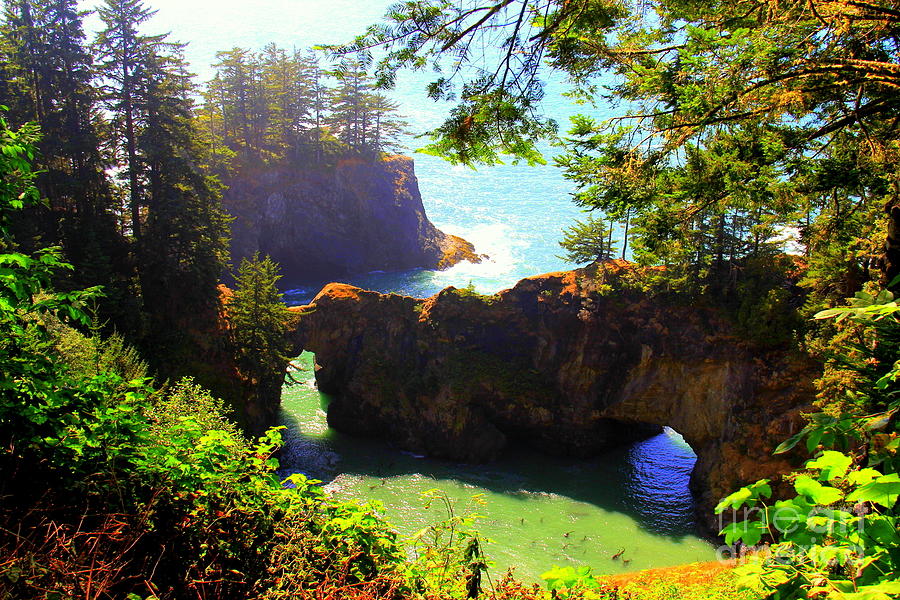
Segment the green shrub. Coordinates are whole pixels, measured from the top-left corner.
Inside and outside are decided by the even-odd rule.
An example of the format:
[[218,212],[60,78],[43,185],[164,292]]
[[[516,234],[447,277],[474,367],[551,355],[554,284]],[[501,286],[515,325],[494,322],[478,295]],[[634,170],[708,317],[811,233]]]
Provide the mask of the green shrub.
[[72,375],[88,377],[104,373],[113,373],[127,381],[146,378],[148,374],[148,366],[134,347],[126,343],[122,335],[115,332],[104,339],[95,328],[87,335],[57,318],[50,316],[42,319],[52,339],[55,351]]
[[857,384],[846,391],[853,399],[832,412],[813,415],[810,424],[776,449],[782,453],[805,441],[806,450],[817,457],[807,462],[805,470],[792,475],[795,497],[769,503],[772,491],[766,479],[741,489],[723,500],[716,511],[748,509],[748,517],[723,528],[727,543],[741,542],[752,547],[764,541],[772,544],[760,558],[738,569],[742,585],[764,597],[779,600],[811,598],[858,600],[886,600],[900,596],[900,543],[898,501],[900,494],[900,433],[895,416],[900,410],[900,308],[892,293],[886,291],[876,296],[860,291],[849,306],[821,311],[816,318],[854,321],[860,328],[860,342],[847,350],[840,363],[856,375]]
[[228,408],[223,400],[213,397],[210,392],[194,382],[193,378],[184,377],[163,394],[158,394],[154,402],[150,403],[146,411],[149,421],[149,426],[155,443],[165,444],[171,429],[178,427],[181,422],[188,419],[197,424],[202,432],[217,430],[225,432],[234,439],[237,446],[242,448],[248,446],[236,424],[227,418]]

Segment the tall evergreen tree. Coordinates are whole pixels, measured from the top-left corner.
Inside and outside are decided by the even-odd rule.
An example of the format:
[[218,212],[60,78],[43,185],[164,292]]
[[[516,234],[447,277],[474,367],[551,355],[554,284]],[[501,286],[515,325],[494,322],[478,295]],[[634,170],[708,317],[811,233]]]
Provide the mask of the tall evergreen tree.
[[330,97],[331,111],[328,121],[341,141],[353,150],[360,152],[379,152],[387,148],[395,146],[397,138],[405,131],[406,123],[397,116],[398,104],[388,99],[385,95],[375,92],[373,84],[364,67],[359,62],[349,61],[341,65],[333,74],[339,82]]
[[43,137],[40,147],[44,172],[38,182],[39,189],[59,207],[94,217],[108,208],[108,192],[103,181],[103,165],[98,152],[98,136],[95,125],[95,94],[92,86],[93,72],[92,58],[84,44],[85,38],[82,27],[82,14],[77,9],[76,0],[17,0],[8,3],[3,32],[5,53],[9,68],[20,93],[18,98],[11,97],[8,102],[15,111],[17,118],[34,121],[41,127]]
[[41,171],[35,183],[50,207],[33,207],[18,217],[21,221],[18,230],[20,241],[27,243],[30,237],[40,238],[42,243],[63,245],[67,258],[76,268],[66,276],[68,284],[78,288],[102,284],[109,298],[103,305],[108,315],[114,306],[123,304],[128,275],[124,262],[122,241],[117,231],[113,209],[113,197],[105,172],[107,164],[101,155],[96,92],[93,86],[93,59],[85,45],[81,14],[75,0],[10,0],[7,4],[0,45],[3,68],[9,75],[0,102],[12,106],[16,120],[40,123],[42,134],[38,164]]
[[[201,170],[204,153],[194,126],[188,74],[180,55],[164,56],[154,55],[144,64],[146,103],[140,106],[146,125],[139,133],[136,146],[146,170],[146,194],[147,214],[139,264],[145,294],[159,295],[176,304],[161,311],[168,317],[185,308],[212,307],[217,296],[216,286],[227,259],[227,221],[220,204],[220,186],[218,181]],[[159,311],[161,302],[155,301],[147,305],[150,312]]]
[[116,132],[113,138],[113,151],[119,159],[119,164],[127,178],[126,184],[131,231],[136,239],[141,237],[143,197],[142,187],[146,184],[137,148],[137,138],[143,125],[139,105],[146,102],[144,84],[149,80],[144,72],[151,57],[170,46],[165,40],[167,35],[142,35],[139,30],[140,26],[152,17],[156,11],[148,9],[141,0],[107,0],[98,9],[98,14],[104,25],[94,43],[98,58],[98,71],[103,81],[102,90],[103,98],[107,108],[113,115],[113,126]]
[[261,258],[258,253],[249,259],[243,259],[235,276],[236,285],[233,296],[227,305],[236,364],[248,386],[250,394],[270,395],[278,389],[264,389],[264,385],[281,387],[289,360],[286,336],[290,314],[283,303],[277,285],[279,278],[278,265],[267,256]]
[[132,256],[145,320],[140,342],[157,371],[167,376],[197,374],[198,348],[217,325],[218,293],[216,286],[227,259],[227,221],[220,203],[220,185],[202,169],[210,163],[195,124],[192,99],[193,87],[181,53],[182,45],[168,41],[165,35],[144,35],[140,27],[154,14],[136,0],[110,0],[98,11],[106,26],[94,43],[104,60],[100,65],[107,105],[112,114],[116,166],[128,176],[124,186],[128,192],[132,240]]

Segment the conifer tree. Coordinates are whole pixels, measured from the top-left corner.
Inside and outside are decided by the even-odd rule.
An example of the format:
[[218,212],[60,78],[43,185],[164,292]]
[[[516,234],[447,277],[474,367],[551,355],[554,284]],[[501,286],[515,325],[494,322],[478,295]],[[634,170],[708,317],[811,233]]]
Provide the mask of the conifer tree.
[[8,2],[0,37],[1,68],[8,74],[0,103],[10,105],[15,120],[39,122],[42,133],[37,161],[40,171],[35,183],[49,205],[32,207],[18,216],[17,238],[28,246],[32,237],[44,244],[60,244],[74,269],[65,275],[65,286],[80,287],[103,285],[107,297],[100,309],[111,317],[116,305],[123,305],[128,276],[128,268],[122,260],[124,250],[113,212],[113,196],[105,172],[107,164],[102,155],[96,91],[93,85],[93,59],[85,43],[81,14],[75,0],[16,0]]
[[220,185],[201,168],[210,164],[193,120],[192,81],[181,55],[182,45],[168,41],[165,35],[148,36],[141,32],[141,26],[154,14],[136,0],[109,0],[99,13],[107,28],[99,34],[96,45],[105,61],[101,64],[106,102],[113,115],[113,144],[118,167],[128,175],[126,186],[129,196],[131,220],[131,255],[145,318],[139,341],[156,371],[166,376],[190,375],[198,359],[198,346],[206,343],[201,339],[216,327],[218,300],[217,283],[227,259],[228,222],[220,203]]
[[615,251],[615,245],[611,238],[611,229],[607,227],[602,219],[596,219],[590,214],[586,220],[577,222],[572,226],[564,231],[564,238],[558,243],[565,251],[564,261],[582,264],[599,260],[607,260],[612,258]]
[[99,32],[94,45],[98,58],[98,70],[103,82],[101,89],[106,108],[113,114],[113,126],[116,132],[112,140],[113,150],[127,178],[126,184],[131,231],[135,238],[141,238],[143,198],[143,187],[146,183],[141,162],[138,154],[137,141],[140,129],[144,124],[139,106],[146,103],[144,83],[148,81],[146,70],[147,63],[153,55],[171,46],[166,40],[166,35],[145,35],[139,32],[140,26],[152,17],[156,11],[148,9],[141,0],[106,0],[98,9],[98,14],[105,27]]
[[103,166],[98,150],[98,136],[95,124],[96,99],[92,84],[93,72],[92,57],[85,46],[81,15],[74,0],[18,0],[8,3],[5,21],[2,29],[4,57],[12,79],[7,83],[18,88],[18,94],[2,100],[15,111],[17,119],[35,121],[42,130],[41,152],[43,173],[37,183],[41,193],[50,198],[57,207],[95,217],[108,208],[109,196],[103,181]]
[[227,306],[237,366],[252,387],[263,382],[282,381],[288,359],[289,347],[285,338],[290,314],[281,300],[282,296],[276,285],[280,277],[277,264],[268,257],[261,257],[257,252],[252,258],[243,259],[235,276],[236,284],[233,296]]
[[160,298],[147,305],[147,310],[168,320],[185,310],[194,311],[213,307],[217,296],[216,285],[227,261],[227,220],[220,204],[220,186],[216,180],[200,170],[204,155],[192,118],[189,79],[181,57],[152,55],[145,63],[142,70],[147,80],[141,84],[145,91],[144,102],[140,107],[146,125],[139,133],[136,146],[146,170],[146,195],[147,215],[138,264],[144,294]]

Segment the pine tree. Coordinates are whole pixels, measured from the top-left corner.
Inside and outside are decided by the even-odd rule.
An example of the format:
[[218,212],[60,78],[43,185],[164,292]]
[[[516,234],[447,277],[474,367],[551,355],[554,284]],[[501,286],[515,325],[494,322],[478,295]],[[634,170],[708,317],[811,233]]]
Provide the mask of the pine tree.
[[40,146],[44,172],[37,183],[39,188],[57,207],[95,217],[109,208],[109,195],[103,176],[103,166],[98,150],[98,139],[94,118],[96,99],[92,85],[93,71],[92,58],[85,46],[81,14],[77,9],[75,0],[19,0],[9,3],[3,28],[4,56],[13,79],[10,83],[18,87],[18,98],[9,98],[18,119],[34,121],[41,127],[43,136]]
[[16,120],[39,122],[42,133],[37,161],[41,171],[35,183],[50,207],[32,207],[19,216],[18,237],[28,246],[32,237],[44,244],[61,244],[69,262],[75,267],[59,284],[64,287],[82,288],[101,284],[107,294],[100,311],[113,317],[128,287],[128,267],[122,259],[124,249],[113,212],[113,196],[105,172],[107,164],[100,152],[101,142],[96,91],[93,86],[93,59],[85,44],[81,13],[75,0],[15,0],[7,3],[0,44],[2,69],[8,73],[0,102],[11,106]]
[[596,219],[590,214],[586,220],[577,222],[571,227],[564,231],[564,239],[558,243],[566,252],[564,257],[565,261],[582,264],[600,260],[607,260],[612,258],[615,251],[615,246],[611,239],[611,228],[608,228],[602,219]]
[[165,376],[195,375],[200,347],[208,343],[204,338],[217,327],[218,297],[217,283],[227,261],[228,222],[220,202],[220,183],[201,169],[210,163],[194,120],[192,96],[194,89],[181,53],[183,46],[160,36],[145,36],[139,29],[153,13],[136,0],[109,0],[99,13],[107,28],[99,34],[96,45],[103,57],[102,70],[107,105],[113,115],[113,144],[119,169],[126,173],[132,228],[131,259],[135,268],[144,321],[139,343],[156,371]]
[[243,259],[235,276],[236,287],[227,307],[232,334],[236,362],[245,379],[253,386],[275,379],[279,384],[284,375],[289,349],[285,336],[290,314],[281,300],[282,296],[277,287],[279,276],[278,265],[267,256],[261,258],[258,253],[249,259]]
[[338,79],[338,85],[331,93],[331,111],[329,122],[336,132],[340,140],[351,149],[358,152],[379,154],[382,150],[397,147],[397,140],[405,131],[407,124],[397,116],[398,104],[388,99],[385,95],[374,92],[372,81],[361,64],[347,61],[331,74]]
[[269,107],[263,87],[262,65],[258,56],[246,49],[234,48],[230,50],[217,53],[218,62],[213,66],[217,71],[217,76],[209,92],[219,103],[223,122],[226,141],[244,164],[257,164],[265,159],[265,140],[269,122]]
[[216,286],[227,260],[227,219],[220,204],[220,186],[216,180],[200,170],[204,153],[194,126],[189,78],[180,55],[165,56],[153,55],[144,65],[143,72],[147,80],[141,84],[145,91],[144,104],[139,105],[146,124],[138,136],[136,146],[146,170],[146,194],[147,216],[138,264],[143,292],[164,298],[148,305],[147,310],[169,320],[185,310],[193,311],[213,308],[217,295]]
[[332,73],[338,80],[336,88],[332,90],[329,100],[331,111],[328,122],[342,143],[354,150],[360,151],[365,148],[370,123],[367,107],[367,96],[371,86],[368,81],[364,69],[357,63],[345,63],[336,71]]
[[399,117],[399,104],[389,99],[386,95],[379,93],[373,93],[368,95],[367,109],[371,116],[371,131],[369,137],[369,146],[377,153],[393,150],[399,147],[399,138],[408,131],[408,123]]
[[98,14],[105,27],[98,35],[94,45],[99,60],[98,71],[104,82],[101,90],[107,109],[113,114],[113,126],[117,133],[113,141],[113,152],[121,158],[120,163],[127,177],[128,208],[132,235],[139,239],[141,235],[144,178],[143,167],[138,155],[137,140],[142,123],[139,105],[146,102],[144,84],[148,80],[144,71],[151,56],[171,46],[166,40],[166,35],[147,36],[140,33],[139,27],[157,12],[146,8],[141,0],[106,0],[98,9]]
[[[305,134],[306,144],[312,148],[312,158],[317,164],[323,161],[325,152],[324,145],[325,104],[328,96],[328,91],[323,82],[324,74],[319,65],[318,59],[312,51],[302,53],[298,50],[294,54],[294,59],[298,66],[299,88],[303,96],[308,102],[308,106],[305,112],[307,118],[301,123]],[[302,150],[298,149],[299,154],[303,154]]]

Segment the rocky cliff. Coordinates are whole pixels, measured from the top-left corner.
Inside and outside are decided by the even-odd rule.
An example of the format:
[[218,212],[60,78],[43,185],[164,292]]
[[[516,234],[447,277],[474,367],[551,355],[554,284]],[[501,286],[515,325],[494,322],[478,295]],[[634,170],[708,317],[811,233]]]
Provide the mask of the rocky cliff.
[[473,245],[459,237],[442,233],[428,219],[424,210],[412,159],[404,156],[393,156],[380,161],[342,160],[334,167],[313,169],[285,168],[243,174],[229,181],[223,204],[233,217],[231,253],[234,264],[257,251],[269,255],[281,265],[283,275],[290,280],[310,280],[370,272],[374,270],[402,270],[414,268],[443,269],[463,260],[480,262]]
[[333,396],[328,413],[329,424],[348,433],[383,437],[405,449],[456,460],[481,461],[495,457],[513,440],[553,453],[582,456],[649,434],[665,424],[680,432],[699,456],[691,482],[708,517],[711,505],[740,485],[790,468],[786,459],[772,456],[774,446],[798,428],[800,411],[812,402],[815,365],[798,356],[745,344],[718,311],[687,306],[674,299],[637,292],[610,292],[609,283],[632,269],[622,262],[594,269],[550,274],[521,280],[515,287],[489,297],[451,288],[424,300],[332,284],[323,289],[311,305],[293,309],[299,317],[294,343],[316,354],[318,387]]

